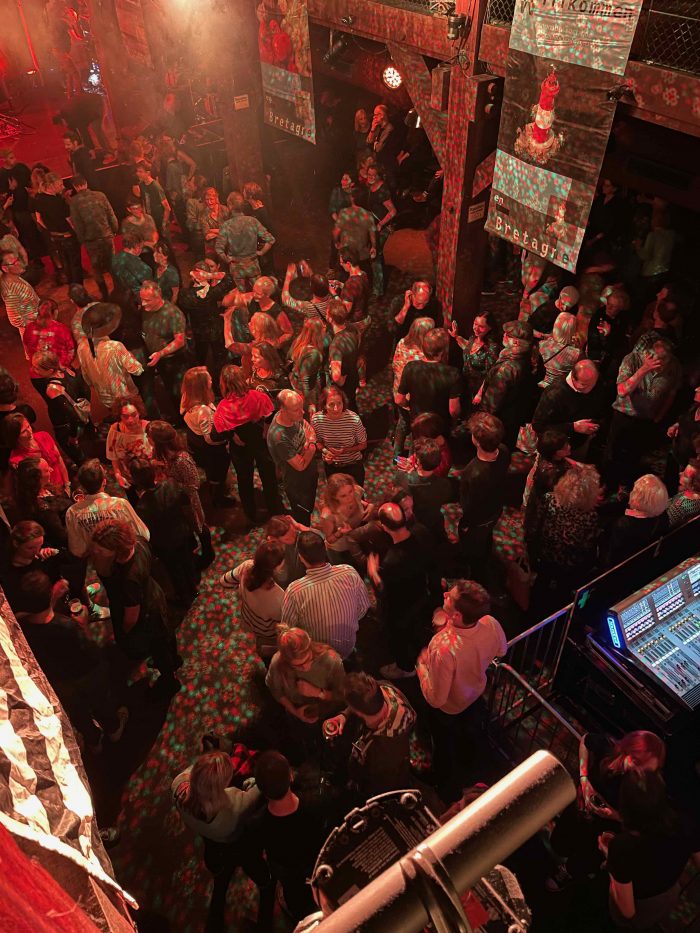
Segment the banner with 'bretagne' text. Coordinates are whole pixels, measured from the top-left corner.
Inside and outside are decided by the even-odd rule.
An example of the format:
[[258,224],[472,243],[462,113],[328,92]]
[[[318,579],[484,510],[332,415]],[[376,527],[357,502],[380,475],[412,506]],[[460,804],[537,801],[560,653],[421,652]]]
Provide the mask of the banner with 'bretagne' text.
[[643,0],[517,0],[510,36],[510,44],[491,199],[485,229],[566,269],[575,270],[617,103],[608,94],[622,82]]

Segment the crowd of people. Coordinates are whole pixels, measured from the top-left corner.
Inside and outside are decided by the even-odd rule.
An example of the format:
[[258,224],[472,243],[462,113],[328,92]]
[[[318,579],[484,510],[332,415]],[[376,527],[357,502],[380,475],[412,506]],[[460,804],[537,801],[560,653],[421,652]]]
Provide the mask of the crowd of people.
[[[674,279],[667,207],[651,203],[638,241],[625,241],[619,192],[607,181],[592,216],[578,278],[494,241],[485,293],[496,279],[523,296],[513,314],[494,314],[485,307],[445,314],[428,279],[393,293],[382,253],[402,196],[419,205],[432,198],[441,173],[426,183],[423,139],[409,137],[398,150],[387,106],[355,115],[356,152],[328,204],[332,268],[319,271],[302,259],[280,270],[263,189],[252,181],[223,201],[179,140],[167,134],[131,143],[127,213],[120,221],[97,181],[88,142],[70,130],[64,138],[74,172],[69,184],[43,166],[27,167],[5,150],[1,172],[0,296],[22,347],[33,388],[45,403],[52,432],[41,430],[31,398],[19,398],[17,378],[0,370],[1,463],[4,495],[0,584],[38,660],[91,754],[121,740],[130,716],[119,686],[150,662],[159,675],[150,692],[166,702],[181,689],[176,620],[197,601],[201,577],[216,557],[209,524],[213,516],[241,506],[248,532],[265,523],[260,542],[215,584],[231,597],[229,626],[252,635],[273,710],[273,738],[260,751],[215,735],[196,762],[173,780],[173,796],[186,824],[205,840],[205,862],[215,878],[207,929],[223,929],[228,882],[239,865],[260,889],[259,928],[267,930],[279,881],[288,913],[298,921],[315,909],[307,880],[333,814],[388,790],[421,785],[438,810],[460,801],[474,763],[489,664],[508,650],[498,610],[510,596],[528,624],[567,604],[575,587],[700,513],[700,383],[690,342],[692,297]],[[600,846],[607,859],[616,922],[667,909],[685,860],[696,848],[670,810],[661,781],[662,751],[643,762],[619,744],[612,750],[586,744],[587,778],[607,808]],[[368,386],[375,328],[391,332],[392,435],[390,481],[378,496],[366,493]],[[337,804],[319,817],[296,783],[295,768],[322,758]],[[48,255],[58,282],[70,284],[70,322],[62,321],[57,301],[37,295]],[[429,738],[433,764],[424,784],[410,770],[409,741],[416,726]],[[90,621],[109,619],[120,662],[88,638]],[[572,826],[554,880],[574,873],[569,854],[584,846]],[[668,853],[663,888],[649,866],[657,865],[659,838]],[[84,253],[101,300],[85,287]],[[174,257],[174,237],[187,246],[187,261]]]

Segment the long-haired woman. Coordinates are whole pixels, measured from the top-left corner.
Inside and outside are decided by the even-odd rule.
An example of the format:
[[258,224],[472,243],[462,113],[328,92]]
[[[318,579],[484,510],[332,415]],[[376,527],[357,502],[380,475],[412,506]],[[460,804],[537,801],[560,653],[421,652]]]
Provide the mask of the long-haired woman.
[[566,606],[574,589],[585,580],[596,560],[600,530],[597,508],[601,492],[600,476],[593,466],[578,465],[568,470],[556,483],[552,492],[545,495],[539,510],[537,527],[533,528],[530,553],[536,564],[538,575],[533,592],[533,612],[543,612],[542,618],[549,612]]
[[255,637],[257,653],[267,664],[277,649],[277,627],[281,620],[284,591],[275,580],[275,572],[282,569],[285,558],[285,545],[280,541],[262,541],[258,546],[252,559],[245,560],[233,570],[227,572],[221,576],[221,583],[224,587],[238,589],[241,599],[241,623]]
[[272,344],[265,342],[253,344],[251,350],[251,372],[247,383],[253,388],[264,390],[275,400],[281,390],[290,387],[289,379],[285,371],[278,351]]
[[292,343],[289,354],[292,365],[290,380],[292,386],[304,399],[305,409],[310,418],[316,411],[321,384],[326,346],[326,328],[321,318],[306,318],[298,335]]
[[163,464],[165,475],[182,486],[188,495],[195,522],[195,529],[201,545],[201,567],[208,567],[214,559],[214,553],[211,541],[211,534],[206,522],[199,494],[199,490],[201,483],[198,469],[186,446],[186,439],[169,423],[162,421],[154,421],[149,424],[148,433],[153,446],[153,457]]
[[666,746],[662,739],[652,732],[641,730],[628,733],[616,740],[599,733],[587,733],[582,738],[579,747],[579,765],[580,787],[577,803],[566,809],[558,819],[551,837],[551,847],[557,858],[558,866],[553,876],[547,880],[548,890],[558,890],[570,881],[594,872],[601,862],[596,843],[601,832],[620,828],[620,795],[624,776],[635,768],[657,772],[665,766]]
[[46,461],[40,458],[26,458],[18,464],[16,475],[16,505],[19,519],[36,521],[44,528],[46,545],[50,547],[65,547],[67,543],[67,532],[65,526],[65,514],[72,501],[63,490],[58,491],[53,488],[50,481],[51,472]]
[[257,466],[269,515],[275,515],[283,511],[274,464],[269,453],[265,439],[266,421],[273,413],[275,407],[267,394],[248,386],[244,370],[240,367],[229,364],[222,368],[220,383],[222,399],[215,412],[212,439],[229,441],[229,454],[238,479],[238,486],[242,507],[249,522],[254,524],[257,520],[254,489],[254,471]]
[[181,387],[180,411],[185,422],[188,446],[197,465],[204,470],[209,488],[213,504],[220,506],[232,506],[236,502],[226,497],[226,480],[230,463],[226,440],[215,441],[212,437],[216,407],[211,375],[205,366],[197,366],[190,369],[185,373]]
[[232,877],[239,866],[253,880],[260,890],[260,905],[258,913],[258,929],[268,929],[274,905],[274,887],[260,848],[253,835],[245,832],[246,824],[262,804],[261,796],[255,785],[246,791],[230,785],[235,775],[231,756],[217,749],[200,756],[195,764],[177,776],[171,786],[176,804],[186,825],[204,840],[204,863],[215,878],[205,929],[212,932],[225,930],[226,895]]
[[671,808],[662,776],[656,770],[633,768],[626,773],[621,781],[620,802],[621,832],[603,832],[598,841],[599,850],[605,858],[610,879],[609,908],[614,923],[619,928],[637,930],[659,929],[677,905],[680,897],[680,880],[690,858],[700,868],[700,841],[694,819],[684,821]]
[[397,415],[397,421],[394,440],[394,452],[396,456],[405,454],[405,443],[410,427],[410,409],[409,405],[400,406],[395,398],[404,368],[410,361],[422,361],[426,359],[423,349],[423,339],[426,333],[434,328],[434,321],[427,317],[418,317],[411,323],[408,333],[397,344],[392,362],[393,378],[393,392]]
[[581,343],[577,333],[577,317],[569,312],[561,312],[555,320],[551,336],[540,341],[539,348],[539,353],[544,366],[545,374],[538,384],[542,389],[550,385],[558,378],[567,376],[582,354]]

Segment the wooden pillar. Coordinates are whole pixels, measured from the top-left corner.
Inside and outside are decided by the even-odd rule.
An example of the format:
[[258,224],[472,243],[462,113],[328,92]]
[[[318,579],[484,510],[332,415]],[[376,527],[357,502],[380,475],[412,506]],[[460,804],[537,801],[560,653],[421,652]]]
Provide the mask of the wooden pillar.
[[[437,294],[447,314],[454,317],[464,334],[478,312],[488,241],[484,227],[490,190],[489,167],[492,163],[497,139],[503,79],[490,75],[479,74],[478,51],[481,26],[488,0],[478,0],[471,7],[473,19],[463,51],[463,60],[454,66],[451,74],[444,172],[444,184],[437,269]],[[469,6],[465,0],[457,0],[457,11],[469,15]]]
[[257,37],[258,29],[254,3],[233,3],[227,8],[225,17],[216,17],[220,28],[212,36],[212,61],[219,61],[219,97],[224,137],[232,187],[239,190],[246,181],[255,181],[266,187],[262,158],[261,133],[263,98]]

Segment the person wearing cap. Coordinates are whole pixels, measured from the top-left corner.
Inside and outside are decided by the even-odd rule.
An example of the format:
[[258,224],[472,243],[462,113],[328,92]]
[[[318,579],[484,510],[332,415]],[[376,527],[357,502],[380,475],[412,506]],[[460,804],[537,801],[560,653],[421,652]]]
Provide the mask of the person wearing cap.
[[416,719],[416,713],[402,692],[392,684],[378,681],[367,673],[349,673],[344,680],[343,694],[347,706],[344,711],[324,722],[324,732],[330,729],[334,735],[341,736],[347,728],[354,735],[348,761],[348,774],[350,783],[363,801],[373,796],[393,790],[414,787],[417,783],[410,770],[409,749],[410,735]]
[[531,410],[534,382],[531,354],[532,344],[532,328],[528,322],[510,321],[503,325],[503,347],[496,362],[488,371],[481,387],[474,398],[474,404],[482,410],[498,417],[503,424],[505,443],[511,450],[515,443],[520,426],[528,421]]
[[558,315],[565,312],[576,314],[579,297],[578,289],[573,286],[567,286],[562,288],[556,301],[550,299],[538,307],[529,318],[528,322],[532,328],[535,338],[551,334]]
[[88,308],[83,315],[81,325],[86,336],[78,344],[78,358],[84,379],[91,389],[91,418],[94,424],[100,424],[119,399],[139,399],[139,393],[131,376],[143,373],[143,367],[121,342],[109,338],[116,331],[121,321],[121,310],[116,304],[97,302]]

